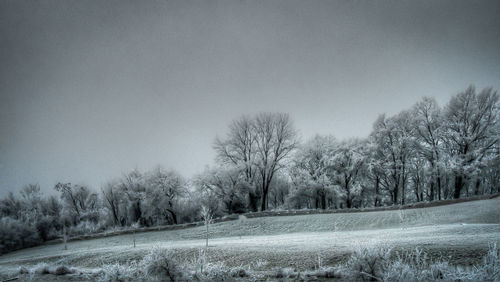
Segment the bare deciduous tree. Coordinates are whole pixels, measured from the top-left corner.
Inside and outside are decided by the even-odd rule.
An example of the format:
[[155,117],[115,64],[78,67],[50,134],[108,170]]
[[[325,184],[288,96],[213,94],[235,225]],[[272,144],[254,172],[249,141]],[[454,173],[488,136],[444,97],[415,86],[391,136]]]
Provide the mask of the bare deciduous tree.
[[120,224],[119,213],[119,193],[117,193],[117,184],[113,182],[109,182],[102,188],[101,189],[104,200],[105,205],[111,213],[113,220],[113,222],[115,226]]
[[212,223],[213,219],[213,213],[211,209],[204,205],[202,205],[200,212],[201,217],[204,222],[204,223],[206,230],[206,253],[208,250],[209,230],[209,225]]
[[[261,199],[261,210],[267,209],[267,199],[271,182],[276,172],[283,168],[285,158],[289,156],[290,152],[295,149],[298,141],[296,132],[290,119],[288,114],[276,113],[260,113],[253,120],[247,117],[243,117],[233,122],[230,126],[227,139],[223,140],[217,139],[214,146],[217,152],[218,159],[227,163],[231,163],[243,171],[247,180],[254,184],[253,187],[257,187],[260,193]],[[250,205],[252,207],[252,195],[249,195]]]

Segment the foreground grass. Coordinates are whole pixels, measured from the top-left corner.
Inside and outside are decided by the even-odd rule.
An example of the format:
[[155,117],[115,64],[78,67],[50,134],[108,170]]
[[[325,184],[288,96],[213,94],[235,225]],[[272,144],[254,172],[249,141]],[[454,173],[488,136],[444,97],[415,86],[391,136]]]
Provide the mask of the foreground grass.
[[487,252],[483,255],[480,263],[467,267],[451,265],[446,259],[431,259],[427,253],[417,248],[413,250],[404,252],[394,251],[389,246],[355,247],[346,262],[332,266],[326,265],[319,255],[316,261],[314,267],[306,270],[288,267],[275,267],[259,272],[259,268],[268,267],[266,261],[258,261],[251,265],[229,266],[223,261],[212,262],[206,255],[205,251],[201,250],[190,260],[181,260],[175,257],[169,249],[157,247],[152,248],[142,259],[130,261],[126,263],[104,264],[99,268],[93,269],[86,269],[41,263],[29,268],[21,267],[14,275],[21,279],[46,281],[82,279],[100,281],[224,281],[287,280],[312,281],[320,279],[358,281],[500,281],[500,254],[496,244],[490,244]]

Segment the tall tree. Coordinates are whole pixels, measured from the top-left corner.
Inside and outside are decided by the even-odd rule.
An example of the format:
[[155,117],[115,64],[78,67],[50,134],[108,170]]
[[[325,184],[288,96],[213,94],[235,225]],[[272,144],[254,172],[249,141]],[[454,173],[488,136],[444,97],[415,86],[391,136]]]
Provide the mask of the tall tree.
[[108,182],[105,186],[101,188],[102,193],[104,200],[104,205],[111,213],[114,226],[123,224],[120,217],[120,206],[121,196],[118,190],[118,183],[114,182]]
[[127,201],[127,207],[128,213],[127,220],[127,224],[131,224],[135,223],[139,221],[140,224],[145,224],[145,220],[143,216],[143,208],[142,206],[146,196],[146,180],[142,173],[136,169],[124,175],[121,179],[119,184],[119,188],[120,192],[126,195]]
[[179,199],[187,193],[183,178],[175,170],[166,170],[159,166],[150,172],[147,176],[146,201],[149,209],[158,209],[161,215],[168,221],[174,224],[178,224],[178,219],[177,204]]
[[[203,193],[208,194],[213,194],[218,200],[218,202],[223,206],[219,208],[224,212],[229,214],[243,212],[244,204],[242,199],[247,191],[244,190],[245,186],[242,182],[242,175],[236,168],[219,166],[215,168],[208,168],[201,174],[195,177],[194,182],[198,189]],[[219,207],[208,207],[215,213]]]
[[452,164],[455,176],[453,198],[459,198],[460,197],[466,181],[471,180],[471,171],[482,162],[487,154],[494,150],[494,146],[499,142],[498,129],[498,118],[500,114],[498,102],[499,98],[497,93],[490,88],[485,88],[477,95],[475,87],[471,86],[464,91],[451,98],[451,99],[445,110],[446,141],[453,155]]
[[339,188],[338,190],[340,195],[345,199],[346,207],[351,209],[354,197],[360,194],[361,188],[359,181],[358,181],[362,174],[366,159],[365,155],[363,151],[364,144],[361,140],[352,139],[339,143],[329,154],[325,156],[328,159],[326,161],[328,173],[334,185]]
[[317,135],[300,146],[299,146],[293,158],[290,169],[292,179],[297,189],[308,189],[304,193],[310,195],[314,202],[314,207],[319,208],[326,209],[328,205],[327,201],[327,197],[331,190],[332,185],[331,181],[328,177],[327,172],[326,156],[337,144],[336,140],[331,136],[323,136]]
[[240,187],[244,187],[248,195],[248,206],[253,211],[257,211],[258,207],[258,201],[260,197],[260,191],[257,189],[255,181],[255,175],[256,139],[255,128],[254,126],[255,120],[248,116],[243,116],[238,119],[233,120],[229,126],[229,130],[225,139],[216,138],[214,145],[217,161],[221,163],[224,166],[232,166],[239,170],[243,177],[243,182]]
[[256,116],[254,125],[256,149],[256,154],[255,163],[257,171],[258,183],[260,187],[262,195],[261,200],[261,210],[264,211],[267,207],[267,198],[271,182],[277,171],[284,167],[285,160],[296,147],[298,142],[297,133],[288,114],[278,113],[262,113]]
[[[285,160],[295,148],[297,144],[297,133],[288,114],[276,113],[262,113],[251,119],[247,117],[243,117],[231,123],[226,140],[217,139],[214,146],[216,150],[218,159],[226,163],[230,163],[239,168],[244,172],[245,178],[256,189],[260,195],[261,210],[267,209],[267,198],[271,182],[276,172],[283,168]],[[249,200],[251,208],[255,201],[250,188]]]
[[436,196],[438,200],[441,200],[441,172],[443,149],[443,121],[440,109],[435,99],[426,97],[413,106],[413,110],[415,121],[416,144],[417,152],[426,159],[429,163],[431,171],[430,174],[430,187],[429,200],[435,200]]
[[393,204],[405,204],[406,187],[408,180],[411,155],[413,154],[414,146],[412,115],[409,111],[403,111],[394,117],[386,118],[384,114],[378,118],[374,125],[374,129],[371,136],[377,147],[377,152],[376,157],[380,159],[385,172],[382,179],[382,183],[388,190],[391,196]]

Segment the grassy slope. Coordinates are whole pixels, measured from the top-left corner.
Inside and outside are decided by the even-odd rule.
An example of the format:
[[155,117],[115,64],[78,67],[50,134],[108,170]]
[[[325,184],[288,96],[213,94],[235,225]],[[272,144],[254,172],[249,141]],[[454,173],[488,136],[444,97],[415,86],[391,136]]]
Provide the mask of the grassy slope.
[[[500,240],[500,197],[495,199],[468,202],[428,208],[357,213],[342,213],[250,218],[243,221],[232,221],[217,223],[211,226],[210,254],[212,260],[225,260],[229,265],[247,264],[255,266],[258,260],[268,261],[269,265],[262,267],[281,266],[312,267],[317,256],[321,255],[326,263],[334,263],[342,260],[352,247],[369,244],[387,244],[401,248],[411,248],[418,246],[437,252],[445,251],[445,255],[451,255],[460,263],[468,263],[462,259],[480,257],[479,251],[485,250],[488,243]],[[137,248],[132,248],[132,234],[72,242],[68,243],[69,250],[65,252],[60,244],[42,246],[18,251],[0,256],[0,272],[22,264],[33,264],[41,261],[52,262],[63,262],[86,267],[96,267],[104,263],[121,262],[141,258],[151,246],[157,244],[174,249],[181,258],[186,259],[192,258],[204,244],[204,227],[195,227],[180,230],[147,232],[136,234]]]

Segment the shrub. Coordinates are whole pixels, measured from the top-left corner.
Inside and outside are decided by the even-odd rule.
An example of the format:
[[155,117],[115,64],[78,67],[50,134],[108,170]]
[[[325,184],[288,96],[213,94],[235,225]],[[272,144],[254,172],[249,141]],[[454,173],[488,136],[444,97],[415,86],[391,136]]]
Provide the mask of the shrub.
[[185,272],[190,274],[184,276],[190,276],[188,277],[183,277],[188,280],[209,281],[223,281],[232,280],[231,277],[246,277],[247,274],[245,270],[240,267],[240,268],[229,269],[225,264],[221,262],[213,263],[207,262],[206,254],[204,250],[200,248],[198,256],[196,256],[190,261],[189,261],[185,270],[190,270]]
[[273,277],[276,278],[291,278],[295,277],[295,271],[291,268],[275,268],[274,271]]
[[97,273],[97,281],[131,281],[144,280],[144,276],[141,270],[141,268],[135,261],[128,265],[112,264],[114,265],[103,265],[99,273]]
[[406,252],[401,254],[397,254],[394,259],[390,259],[390,250],[383,248],[361,248],[356,250],[343,268],[345,278],[349,280],[364,281],[473,281],[500,281],[500,260],[499,251],[496,244],[491,244],[481,264],[471,267],[466,267],[454,266],[445,261],[433,261],[427,257],[426,253],[418,249],[412,252]]
[[41,263],[34,266],[31,272],[32,273],[40,275],[50,274],[49,267],[46,263]]
[[58,223],[56,222],[56,218],[49,216],[42,216],[36,223],[36,228],[41,239],[44,241],[57,238],[58,235],[57,228]]
[[9,217],[0,218],[0,254],[19,249],[34,246],[42,242],[35,227],[33,225],[27,224],[19,220],[14,219]]
[[201,273],[202,275],[198,277],[205,281],[226,281],[231,278],[231,273],[229,269],[226,267],[224,263],[220,262],[216,263],[207,263],[204,267],[204,271]]
[[68,231],[68,235],[71,236],[85,235],[92,234],[104,231],[105,227],[104,223],[95,223],[91,221],[81,221],[75,226],[71,226]]
[[336,271],[334,267],[322,267],[314,271],[310,272],[309,271],[310,275],[320,278],[337,278],[341,276],[336,272]]
[[28,274],[30,273],[29,269],[25,268],[27,267],[22,266],[20,268],[19,266],[18,273],[21,274]]
[[500,281],[500,251],[497,247],[496,243],[494,244],[490,244],[489,249],[487,253],[483,258],[483,263],[480,268],[476,268],[478,274],[478,280],[483,280]]
[[498,249],[496,244],[490,244],[488,251],[485,255],[482,260],[482,264],[467,269],[457,268],[450,272],[445,273],[445,277],[455,280],[487,281],[500,281],[500,256],[499,254],[500,250]]
[[145,275],[148,277],[162,280],[167,279],[167,281],[176,281],[182,279],[182,273],[179,268],[176,262],[168,251],[167,249],[163,249],[158,247],[155,247],[145,256],[142,262],[144,269]]
[[349,278],[354,280],[361,281],[372,281],[381,279],[385,271],[385,264],[389,259],[390,254],[391,250],[389,248],[379,247],[359,247],[356,248],[347,262],[346,272]]
[[248,272],[244,268],[240,267],[236,267],[232,269],[231,270],[230,272],[232,277],[241,278],[248,277],[250,276]]
[[54,270],[53,274],[56,275],[62,275],[71,274],[75,272],[74,270],[62,265],[61,266],[57,266]]
[[62,265],[56,266],[51,266],[46,263],[40,263],[36,265],[29,269],[23,266],[20,267],[18,271],[19,274],[41,275],[51,274],[56,275],[63,275],[75,273],[75,269]]

